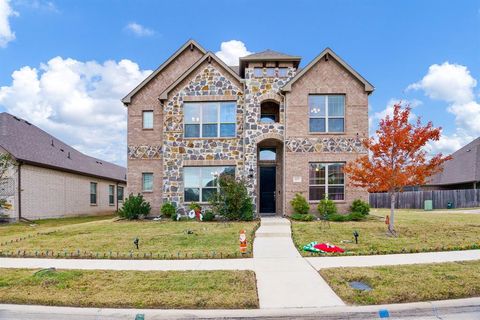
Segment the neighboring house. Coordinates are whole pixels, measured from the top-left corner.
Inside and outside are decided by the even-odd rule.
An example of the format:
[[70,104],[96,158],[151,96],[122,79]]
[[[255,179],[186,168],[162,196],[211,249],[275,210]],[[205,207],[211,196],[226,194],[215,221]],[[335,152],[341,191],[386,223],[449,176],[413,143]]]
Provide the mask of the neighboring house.
[[128,110],[128,193],[142,193],[152,205],[152,213],[157,215],[162,202],[172,201],[180,208],[191,202],[207,203],[211,194],[217,191],[217,178],[222,172],[246,179],[248,190],[254,201],[256,213],[261,215],[292,214],[290,201],[297,192],[303,193],[311,205],[311,212],[316,212],[316,206],[326,193],[337,203],[340,210],[345,211],[354,199],[368,200],[367,190],[350,186],[342,170],[346,163],[366,154],[361,142],[368,134],[368,95],[374,90],[373,86],[328,48],[302,69],[298,69],[301,58],[269,50],[240,58],[238,66],[228,66],[214,54],[207,51],[191,39],[178,50],[122,100]]
[[446,162],[443,166],[443,172],[433,175],[428,181],[426,185],[421,188],[424,190],[445,190],[468,189],[476,189],[480,188],[480,136],[452,154],[452,159]]
[[6,199],[12,206],[11,210],[6,211],[12,221],[20,218],[33,219],[113,213],[123,201],[126,184],[126,168],[87,156],[62,142],[29,122],[18,118],[7,113],[0,113],[0,152],[9,154],[13,157],[15,165],[6,178],[0,180],[0,197]]

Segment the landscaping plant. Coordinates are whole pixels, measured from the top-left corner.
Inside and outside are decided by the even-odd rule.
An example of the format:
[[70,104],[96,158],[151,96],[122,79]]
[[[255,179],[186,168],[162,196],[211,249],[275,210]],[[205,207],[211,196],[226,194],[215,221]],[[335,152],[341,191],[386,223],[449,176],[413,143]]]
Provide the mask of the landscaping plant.
[[294,197],[290,202],[295,214],[300,214],[304,215],[308,214],[310,208],[308,203],[305,197],[300,193],[296,193]]
[[210,202],[213,212],[218,214],[224,217],[228,220],[232,220],[249,221],[253,220],[253,205],[252,200],[248,193],[246,186],[245,181],[241,179],[237,180],[232,175],[221,175],[219,178],[219,192],[212,196]]
[[321,216],[335,214],[337,213],[337,210],[335,202],[329,199],[328,198],[327,194],[325,194],[325,198],[322,200],[320,202],[317,207],[318,211],[319,212]]
[[130,194],[124,202],[122,208],[118,210],[119,217],[125,218],[129,220],[137,219],[141,216],[146,216],[150,213],[151,209],[150,203],[145,200],[144,199],[142,194],[135,195]]
[[301,221],[312,221],[316,218],[311,214],[305,214],[295,213],[290,216],[290,217],[292,220]]
[[161,213],[166,217],[172,217],[176,212],[176,207],[173,203],[169,202],[165,202],[162,206],[161,209]]
[[408,106],[404,108],[399,103],[394,105],[393,116],[388,115],[380,121],[376,139],[372,138],[363,140],[364,146],[368,152],[366,155],[346,164],[344,171],[348,176],[353,186],[367,188],[369,192],[389,192],[391,204],[388,229],[391,234],[396,235],[394,224],[394,218],[395,196],[397,192],[402,192],[405,186],[424,185],[427,177],[442,171],[442,164],[452,158],[450,156],[444,157],[441,153],[429,157],[424,149],[426,143],[440,140],[441,128],[434,128],[432,122],[428,122],[424,127],[419,117],[414,124],[409,119],[411,110]]
[[370,211],[370,206],[367,202],[363,201],[360,199],[355,199],[352,203],[350,209],[352,213],[359,213],[363,215],[368,215]]

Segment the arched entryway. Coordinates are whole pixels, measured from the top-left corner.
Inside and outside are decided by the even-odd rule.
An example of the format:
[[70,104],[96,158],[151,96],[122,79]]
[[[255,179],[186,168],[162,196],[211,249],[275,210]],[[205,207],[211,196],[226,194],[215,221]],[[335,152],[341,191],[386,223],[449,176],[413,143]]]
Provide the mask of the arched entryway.
[[266,138],[257,143],[257,203],[258,213],[262,216],[279,215],[283,215],[283,143],[281,140],[274,138]]

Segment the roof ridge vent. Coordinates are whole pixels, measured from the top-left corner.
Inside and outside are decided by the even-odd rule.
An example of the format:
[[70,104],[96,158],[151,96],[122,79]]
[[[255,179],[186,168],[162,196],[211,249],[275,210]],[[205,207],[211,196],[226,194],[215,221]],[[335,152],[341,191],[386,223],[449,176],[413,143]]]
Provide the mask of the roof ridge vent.
[[64,149],[60,148],[60,151],[63,152],[64,152]]
[[31,123],[25,120],[24,121],[27,125],[31,125]]
[[52,138],[51,142],[51,146],[54,147],[54,140]]
[[21,121],[21,119],[15,116],[13,116],[14,119],[18,121]]

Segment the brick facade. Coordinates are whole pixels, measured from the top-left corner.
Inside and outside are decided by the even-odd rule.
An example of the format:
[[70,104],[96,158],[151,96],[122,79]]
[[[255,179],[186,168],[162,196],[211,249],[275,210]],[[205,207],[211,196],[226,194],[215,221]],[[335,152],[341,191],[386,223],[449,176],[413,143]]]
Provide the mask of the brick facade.
[[[195,42],[186,44],[168,64],[161,67],[155,77],[131,94],[131,101],[123,100],[128,109],[128,192],[142,192],[142,173],[151,171],[154,175],[154,190],[144,195],[151,204],[156,215],[163,201],[173,201],[180,207],[184,207],[183,166],[236,165],[236,176],[247,178],[247,187],[254,201],[257,214],[259,210],[259,168],[261,164],[258,158],[259,146],[277,148],[279,155],[273,165],[277,167],[276,214],[291,214],[289,202],[296,192],[302,192],[308,199],[309,185],[309,162],[349,162],[366,153],[360,141],[368,135],[368,96],[374,88],[329,50],[324,59],[320,57],[300,73],[297,69],[300,58],[275,53],[271,56],[251,55],[240,61],[240,71],[236,74],[211,53],[208,53]],[[185,101],[237,101],[236,136],[231,138],[184,138],[183,107]],[[313,134],[309,132],[309,115],[308,94],[345,94],[345,131],[340,134]],[[345,200],[337,202],[340,210],[345,212],[353,199],[369,200],[366,190],[351,187],[345,182]],[[272,100],[279,108],[277,123],[260,123],[261,103]],[[142,113],[145,109],[154,111],[154,129],[142,130]],[[265,76],[255,75],[256,68],[264,69]],[[316,212],[316,202],[311,202],[312,212]],[[275,74],[266,75],[267,68]]]

